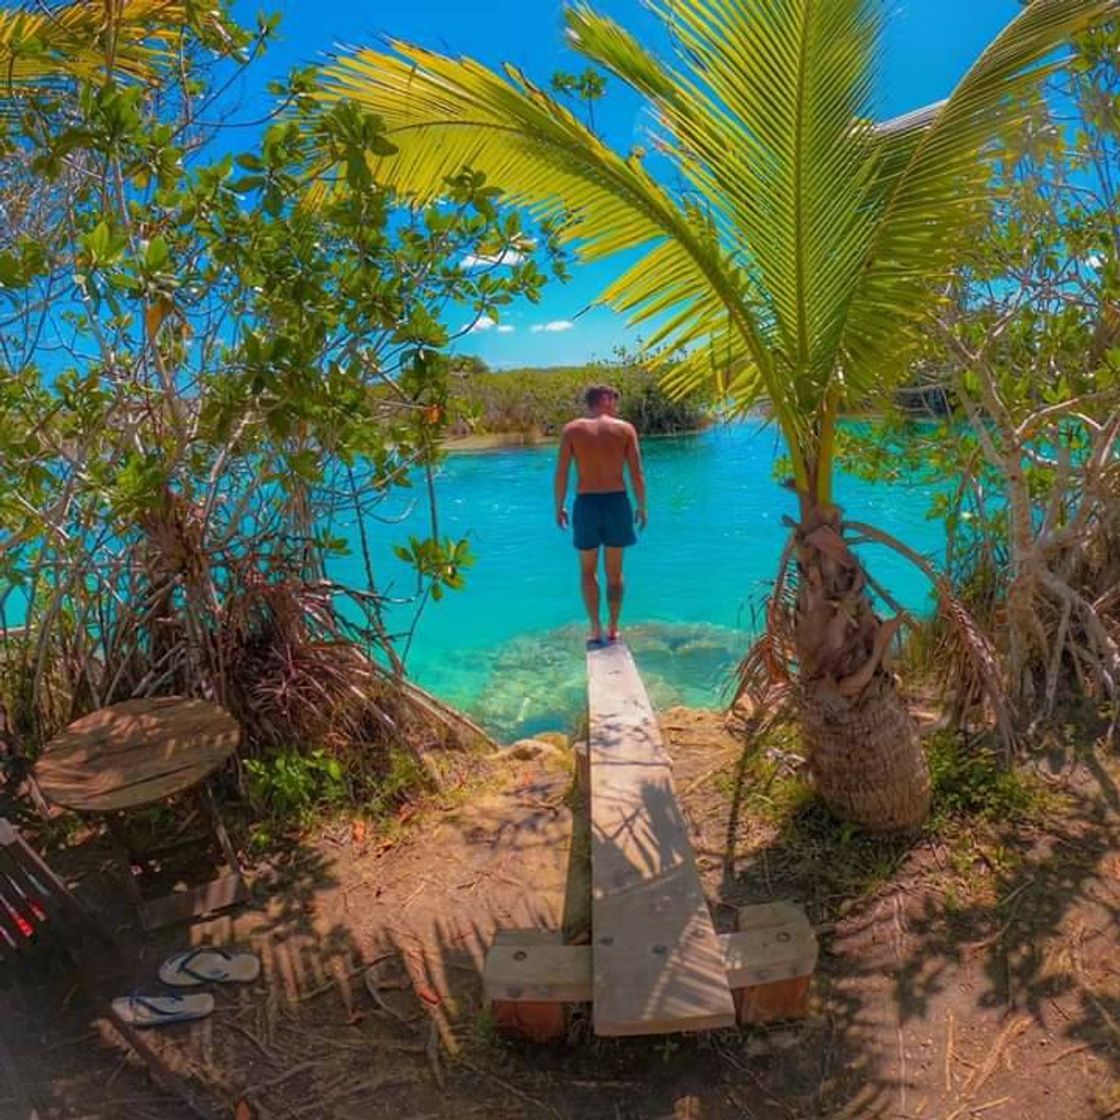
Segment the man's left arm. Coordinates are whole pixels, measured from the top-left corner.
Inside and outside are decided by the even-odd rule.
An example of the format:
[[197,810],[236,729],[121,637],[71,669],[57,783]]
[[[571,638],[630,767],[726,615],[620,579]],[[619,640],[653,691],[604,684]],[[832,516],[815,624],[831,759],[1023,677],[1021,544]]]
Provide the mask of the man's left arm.
[[557,524],[562,530],[567,527],[569,519],[565,506],[569,472],[572,455],[572,443],[570,431],[566,427],[562,434],[557,464],[554,479],[555,516]]
[[646,487],[640,449],[639,440],[636,429],[630,426],[629,438],[626,455],[626,461],[628,466],[636,503],[635,516],[635,521],[642,530],[646,527],[648,520],[646,501]]

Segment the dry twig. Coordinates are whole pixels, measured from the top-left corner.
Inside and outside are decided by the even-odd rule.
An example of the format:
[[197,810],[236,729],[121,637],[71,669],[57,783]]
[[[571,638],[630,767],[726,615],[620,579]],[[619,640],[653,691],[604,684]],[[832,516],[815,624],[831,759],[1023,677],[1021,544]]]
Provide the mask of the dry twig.
[[948,1013],[947,1030],[947,1036],[944,1059],[944,1079],[946,1092],[952,1090],[951,1064],[954,1052],[954,1039],[955,1017],[951,1008]]
[[1046,1067],[1053,1066],[1065,1058],[1090,1048],[1090,1043],[1084,1043],[1079,1045],[1067,1048],[1045,1063]]
[[968,1077],[962,1090],[966,1098],[973,1097],[995,1071],[1003,1055],[1005,1048],[1016,1038],[1027,1030],[1031,1021],[1028,1016],[1022,1016],[1007,1025],[997,1039],[983,1064]]

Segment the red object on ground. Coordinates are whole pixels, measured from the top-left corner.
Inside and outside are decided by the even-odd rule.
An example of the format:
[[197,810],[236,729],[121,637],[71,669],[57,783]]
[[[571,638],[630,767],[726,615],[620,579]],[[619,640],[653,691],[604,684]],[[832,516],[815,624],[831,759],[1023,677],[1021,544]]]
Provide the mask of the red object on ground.
[[[29,938],[34,934],[34,929],[24,916],[17,911],[10,905],[5,902],[5,908],[8,912],[19,930],[25,938]],[[33,907],[33,912],[37,918],[41,921],[46,917],[37,907]]]
[[495,1000],[491,1005],[495,1023],[499,1030],[537,1043],[560,1042],[566,1038],[568,1030],[568,1008],[566,1004],[553,1002],[509,1001]]

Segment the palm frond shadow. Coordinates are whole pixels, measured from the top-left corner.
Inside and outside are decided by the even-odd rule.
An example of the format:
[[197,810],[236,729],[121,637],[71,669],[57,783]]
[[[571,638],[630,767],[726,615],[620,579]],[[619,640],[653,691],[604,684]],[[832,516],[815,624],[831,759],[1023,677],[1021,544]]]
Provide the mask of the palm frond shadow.
[[[973,888],[961,902],[942,874],[949,869],[946,846],[933,831],[909,840],[867,836],[835,819],[818,800],[803,799],[759,841],[749,819],[749,784],[760,747],[748,738],[735,767],[723,858],[721,901],[729,912],[746,904],[786,898],[802,903],[818,933],[821,945],[811,1018],[795,1028],[800,1044],[774,1056],[758,1072],[759,1085],[777,1099],[798,1083],[813,1087],[812,1100],[790,1116],[839,1116],[858,1103],[858,1115],[885,1115],[909,1094],[912,1101],[942,1089],[927,1076],[923,1084],[899,1057],[902,1040],[948,1047],[945,1106],[973,1104],[989,1054],[1033,1030],[1051,1055],[1084,1051],[1114,1078],[1120,1076],[1120,1000],[1107,982],[1111,949],[1120,928],[1120,900],[1114,887],[1120,838],[1120,792],[1105,757],[1087,748],[1068,760],[1062,812],[1048,814],[1042,827],[989,821],[996,866],[986,866],[986,849],[976,848],[975,865],[962,873]],[[974,1053],[953,1040],[954,1025],[983,1023],[989,1049]],[[999,1076],[993,1065],[983,1079]]]

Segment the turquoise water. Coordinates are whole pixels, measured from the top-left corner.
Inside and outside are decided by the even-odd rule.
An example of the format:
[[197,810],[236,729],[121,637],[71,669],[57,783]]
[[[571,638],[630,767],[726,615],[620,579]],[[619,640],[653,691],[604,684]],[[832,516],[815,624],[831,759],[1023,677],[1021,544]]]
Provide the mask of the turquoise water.
[[[477,560],[464,589],[428,606],[416,630],[407,661],[410,673],[426,688],[471,713],[496,734],[507,737],[569,726],[585,706],[584,653],[585,620],[578,592],[576,556],[569,533],[561,533],[553,521],[552,479],[556,448],[546,447],[450,456],[440,467],[438,502],[441,535],[468,536]],[[755,627],[756,612],[772,580],[787,534],[781,516],[794,514],[793,497],[775,483],[772,471],[778,449],[774,429],[753,420],[688,436],[647,440],[643,445],[651,520],[638,545],[627,553],[622,625],[655,705],[718,706]],[[899,484],[873,485],[845,476],[838,482],[837,497],[849,517],[874,524],[935,558],[944,544],[940,523],[925,520],[928,492]],[[874,577],[907,607],[920,612],[928,607],[927,581],[900,557],[878,546],[864,553]],[[376,538],[387,541],[427,532],[426,512],[418,500],[415,512],[398,525],[377,525]],[[403,567],[389,574],[399,595],[412,589]],[[357,560],[346,560],[339,573],[361,583]],[[405,514],[408,500],[401,496],[398,513]]]

